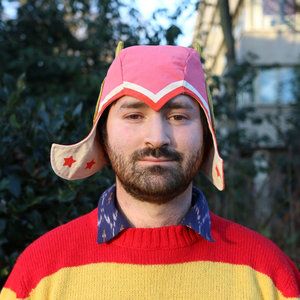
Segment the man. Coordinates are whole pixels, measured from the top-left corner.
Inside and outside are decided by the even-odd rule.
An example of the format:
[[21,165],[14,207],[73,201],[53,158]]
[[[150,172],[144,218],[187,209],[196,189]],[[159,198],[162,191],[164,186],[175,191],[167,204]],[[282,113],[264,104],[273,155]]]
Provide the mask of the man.
[[193,49],[176,46],[135,46],[119,51],[108,72],[99,96],[92,130],[84,140],[76,144],[68,146],[53,144],[51,151],[51,161],[53,169],[60,177],[71,180],[90,176],[102,168],[104,164],[110,163],[116,175],[116,184],[102,194],[97,209],[44,235],[28,247],[19,258],[1,294],[0,299],[177,299],[300,299],[300,275],[293,263],[271,241],[241,226],[210,213],[203,193],[191,183],[193,178],[200,169],[218,189],[224,190],[223,162],[218,153],[213,120],[213,111],[208,97],[204,75],[198,53]]

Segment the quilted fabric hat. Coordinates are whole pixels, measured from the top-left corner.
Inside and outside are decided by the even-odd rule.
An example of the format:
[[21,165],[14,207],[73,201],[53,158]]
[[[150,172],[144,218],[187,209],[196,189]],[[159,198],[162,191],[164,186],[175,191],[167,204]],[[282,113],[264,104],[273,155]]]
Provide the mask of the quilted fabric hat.
[[201,170],[219,190],[224,190],[223,162],[218,152],[217,142],[214,129],[213,110],[206,84],[205,77],[198,52],[194,49],[178,46],[133,46],[120,50],[117,54],[109,69],[102,85],[95,112],[93,126],[87,137],[78,143],[71,145],[65,145],[53,144],[51,150],[51,165],[56,174],[65,179],[72,180],[85,178],[92,175],[98,171],[107,163],[103,148],[96,137],[98,123],[104,110],[114,101],[125,95],[132,96],[143,101],[153,109],[157,111],[167,102],[179,94],[187,94],[196,100],[204,111],[207,121],[213,144],[204,160]]

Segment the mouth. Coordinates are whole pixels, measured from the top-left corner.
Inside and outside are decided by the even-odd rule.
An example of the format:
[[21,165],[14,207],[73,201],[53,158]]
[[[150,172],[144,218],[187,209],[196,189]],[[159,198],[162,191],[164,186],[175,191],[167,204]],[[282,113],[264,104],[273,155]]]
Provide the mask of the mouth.
[[160,164],[164,164],[174,162],[175,160],[167,158],[161,158],[145,157],[147,158],[143,158],[139,160],[140,162],[145,163]]

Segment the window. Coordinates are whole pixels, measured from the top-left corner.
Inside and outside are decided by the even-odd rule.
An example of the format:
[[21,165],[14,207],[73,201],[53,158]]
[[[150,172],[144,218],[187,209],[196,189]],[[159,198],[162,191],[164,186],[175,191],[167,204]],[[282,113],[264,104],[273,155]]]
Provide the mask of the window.
[[264,15],[282,15],[280,16],[289,15],[295,14],[295,1],[293,0],[262,0],[263,4],[263,11]]
[[296,78],[294,69],[289,67],[278,67],[276,68],[271,68],[259,69],[254,82],[254,102],[262,104],[284,104],[293,103],[296,98],[295,91],[294,87],[296,83]]

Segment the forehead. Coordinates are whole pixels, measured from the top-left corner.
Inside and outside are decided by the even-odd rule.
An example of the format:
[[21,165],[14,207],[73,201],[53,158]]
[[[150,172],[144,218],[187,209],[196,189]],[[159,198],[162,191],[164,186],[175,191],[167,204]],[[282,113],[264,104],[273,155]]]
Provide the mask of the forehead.
[[[185,109],[193,111],[199,111],[199,106],[198,102],[191,97],[187,95],[182,94],[173,98],[166,103],[161,109],[161,110],[168,109]],[[127,109],[147,109],[152,110],[152,108],[146,103],[137,98],[130,96],[124,96],[117,100],[114,104],[116,110],[121,111]]]

